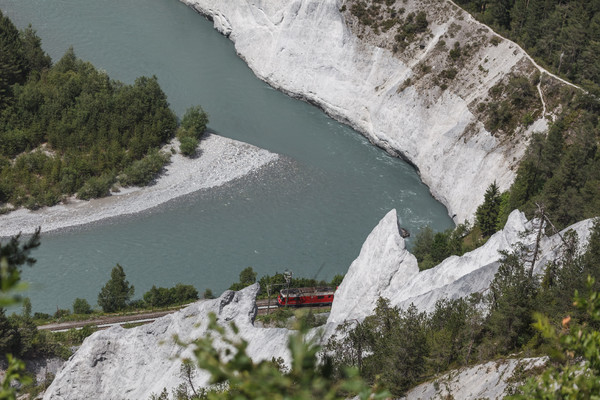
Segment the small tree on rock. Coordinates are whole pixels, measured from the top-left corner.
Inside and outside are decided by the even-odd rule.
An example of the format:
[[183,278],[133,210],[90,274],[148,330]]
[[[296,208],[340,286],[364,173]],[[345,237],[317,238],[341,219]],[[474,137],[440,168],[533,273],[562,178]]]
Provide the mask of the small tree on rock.
[[121,265],[117,264],[111,271],[111,278],[101,290],[98,296],[98,305],[102,308],[104,312],[112,312],[124,309],[134,293],[134,286],[129,284],[129,283],[126,279],[126,275]]
[[237,291],[242,289],[255,283],[256,281],[257,274],[252,267],[248,267],[240,272],[239,277],[239,282],[233,283],[229,288],[229,290],[233,290]]

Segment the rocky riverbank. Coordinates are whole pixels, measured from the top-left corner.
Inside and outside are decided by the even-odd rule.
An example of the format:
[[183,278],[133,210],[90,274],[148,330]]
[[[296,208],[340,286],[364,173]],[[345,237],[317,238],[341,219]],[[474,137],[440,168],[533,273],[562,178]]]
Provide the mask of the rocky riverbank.
[[[179,154],[174,154],[164,172],[152,186],[125,188],[109,197],[87,201],[72,199],[67,203],[34,211],[22,209],[0,216],[0,237],[10,236],[21,232],[25,234],[34,232],[39,225],[46,232],[86,224],[113,217],[141,212],[157,206],[175,198],[189,194],[199,190],[213,188],[252,173],[269,164],[278,160],[279,156],[275,154],[248,144],[209,133],[201,142],[197,158],[186,158]],[[177,149],[177,143],[173,143],[173,147]],[[165,150],[169,151],[171,146],[167,146]]]

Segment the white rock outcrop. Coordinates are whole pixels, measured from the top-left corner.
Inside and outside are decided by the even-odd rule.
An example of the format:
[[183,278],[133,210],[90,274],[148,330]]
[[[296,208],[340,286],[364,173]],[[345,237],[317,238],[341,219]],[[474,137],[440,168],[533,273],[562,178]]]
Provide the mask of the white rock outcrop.
[[[353,262],[337,292],[327,324],[327,334],[331,334],[337,325],[347,320],[361,320],[372,313],[378,298],[383,297],[390,300],[391,305],[406,308],[413,303],[420,311],[432,311],[438,299],[456,299],[487,290],[497,270],[501,256],[500,251],[511,251],[518,242],[532,249],[535,243],[537,234],[537,221],[527,221],[525,215],[517,210],[511,213],[503,230],[496,233],[481,247],[460,257],[451,256],[432,269],[419,272],[415,257],[405,247],[404,240],[400,237],[395,209],[384,217],[367,238],[357,259]],[[569,228],[576,232],[579,238],[580,251],[587,243],[594,220],[589,219],[575,224],[550,237],[541,236],[539,253],[533,273],[542,273],[547,262],[556,259],[561,253],[562,237]]]
[[[522,157],[531,131],[543,131],[548,127],[543,116],[526,130],[522,128],[512,135],[496,136],[485,130],[481,116],[477,115],[477,106],[488,99],[488,90],[512,73],[528,76],[538,71],[526,54],[515,44],[507,40],[489,41],[495,34],[449,1],[413,0],[401,4],[406,14],[412,11],[426,11],[430,33],[403,51],[396,53],[389,48],[394,41],[392,29],[384,38],[363,33],[349,14],[340,12],[343,1],[333,0],[181,0],[213,20],[215,28],[234,41],[236,50],[258,77],[280,90],[320,106],[331,116],[354,127],[377,145],[408,160],[418,168],[422,179],[430,188],[434,196],[447,206],[456,221],[471,219],[488,185],[496,181],[502,191],[507,189],[514,179],[517,164]],[[462,45],[470,44],[470,56],[444,90],[435,81],[448,61],[448,50],[455,42],[462,41]],[[424,77],[422,71],[428,68],[432,71]]]
[[[71,399],[147,399],[153,394],[159,394],[165,387],[169,392],[183,382],[180,374],[181,358],[191,358],[191,350],[185,350],[172,339],[176,335],[184,342],[189,342],[206,334],[209,313],[215,313],[222,324],[233,322],[240,328],[242,337],[249,342],[248,353],[253,359],[258,360],[280,357],[289,362],[287,346],[288,330],[272,328],[254,328],[253,322],[256,311],[255,298],[260,286],[256,284],[238,292],[226,291],[218,299],[200,301],[176,313],[165,316],[148,325],[127,329],[117,326],[104,331],[99,331],[86,339],[81,347],[68,361],[45,393],[44,399],[64,400]],[[203,372],[199,372],[195,383],[197,387],[206,386],[209,376]]]
[[[545,356],[541,358],[511,359],[493,361],[471,367],[467,367],[452,371],[439,377],[432,381],[419,385],[408,392],[402,400],[453,399],[469,400],[474,399],[487,399],[491,400],[502,399],[508,394],[507,390],[512,386],[518,386],[521,381],[523,373],[531,369],[544,366],[548,360]],[[515,376],[518,370],[521,377]]]

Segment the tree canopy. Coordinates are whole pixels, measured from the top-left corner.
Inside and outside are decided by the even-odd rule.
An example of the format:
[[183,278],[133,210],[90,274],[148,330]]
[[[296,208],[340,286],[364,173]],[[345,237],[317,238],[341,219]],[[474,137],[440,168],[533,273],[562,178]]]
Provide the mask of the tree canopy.
[[126,275],[121,265],[117,264],[111,271],[111,277],[107,283],[102,288],[98,296],[98,305],[106,312],[114,312],[124,309],[127,305],[134,293],[134,286],[129,284],[129,283],[126,279]]
[[597,91],[600,87],[600,3],[596,0],[591,1],[583,0],[457,0],[456,2],[483,22],[523,46],[527,52],[552,71],[591,90]]
[[[158,150],[175,135],[179,123],[155,77],[138,77],[132,85],[114,80],[91,64],[77,58],[71,47],[54,66],[41,47],[41,41],[32,28],[19,31],[8,18],[0,14],[0,210],[4,212],[23,206],[32,209],[53,205],[74,194],[83,199],[106,196],[117,182],[124,186],[150,184],[170,158]],[[181,131],[195,143],[187,143],[187,150],[193,154],[209,118],[200,106],[189,108],[183,118]]]

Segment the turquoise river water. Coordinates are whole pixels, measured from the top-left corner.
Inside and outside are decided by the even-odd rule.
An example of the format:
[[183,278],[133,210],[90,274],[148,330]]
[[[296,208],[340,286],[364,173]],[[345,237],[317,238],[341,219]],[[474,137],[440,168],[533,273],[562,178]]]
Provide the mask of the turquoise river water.
[[129,83],[141,75],[156,75],[174,110],[180,117],[188,107],[200,103],[210,114],[210,129],[224,136],[247,142],[285,156],[285,162],[214,190],[197,192],[146,212],[43,235],[41,248],[33,254],[39,261],[33,268],[24,268],[23,278],[31,283],[29,295],[35,311],[53,312],[57,307],[69,308],[76,297],[86,298],[92,305],[96,303],[98,293],[116,263],[122,264],[139,297],[152,286],[171,286],[179,282],[195,285],[201,293],[207,287],[219,293],[235,281],[243,267],[252,266],[260,275],[290,268],[296,276],[316,277],[328,280],[338,273],[345,273],[370,231],[390,209],[397,208],[401,225],[414,233],[422,226],[429,225],[437,231],[453,226],[444,206],[433,198],[412,167],[373,146],[357,132],[331,119],[315,107],[288,97],[260,81],[236,54],[232,43],[213,29],[211,23],[177,0],[0,0],[0,9],[22,29],[31,23],[43,41],[43,46],[55,61],[72,45],[78,56],[107,71],[111,77]]

